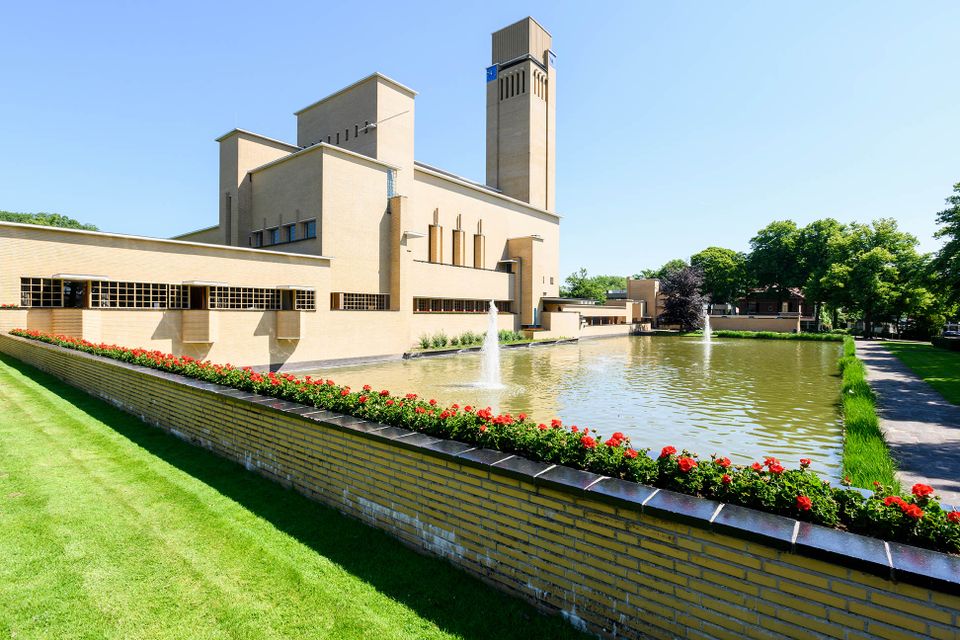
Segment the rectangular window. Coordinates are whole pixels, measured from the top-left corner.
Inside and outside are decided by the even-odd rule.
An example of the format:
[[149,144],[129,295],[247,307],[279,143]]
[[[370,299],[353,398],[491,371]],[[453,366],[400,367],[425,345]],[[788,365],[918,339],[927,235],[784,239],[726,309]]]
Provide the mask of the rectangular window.
[[303,237],[306,239],[312,238],[316,238],[317,232],[317,224],[316,220],[310,220],[303,223],[304,230]]
[[286,238],[287,242],[292,242],[297,240],[296,224],[291,224],[286,226]]
[[46,308],[63,306],[63,281],[49,278],[21,278],[21,307],[37,307]]
[[298,310],[314,311],[316,309],[315,292],[311,290],[296,290],[295,309]]
[[211,286],[209,290],[209,308],[224,310],[280,310],[280,292],[276,289],[244,287]]
[[331,295],[331,309],[336,310],[351,310],[378,311],[389,310],[390,307],[389,294],[376,294],[341,292],[333,292]]
[[[183,287],[179,285],[171,285],[160,283],[144,283],[105,281],[92,281],[91,285],[90,304],[92,308],[163,309],[172,307],[174,302],[177,306],[172,308],[183,308]],[[176,297],[172,296],[170,289],[177,286],[178,290]]]
[[269,238],[269,244],[273,245],[281,243],[281,234],[279,228],[273,228],[266,231]]
[[387,170],[387,194],[388,198],[396,196],[395,183],[396,178],[394,170]]
[[[416,298],[414,298],[414,307],[415,313],[455,313],[484,314],[488,312],[489,300],[469,299]],[[511,313],[512,301],[496,301],[497,310],[502,313]]]
[[263,231],[257,231],[250,234],[250,246],[255,248],[259,248],[263,246]]

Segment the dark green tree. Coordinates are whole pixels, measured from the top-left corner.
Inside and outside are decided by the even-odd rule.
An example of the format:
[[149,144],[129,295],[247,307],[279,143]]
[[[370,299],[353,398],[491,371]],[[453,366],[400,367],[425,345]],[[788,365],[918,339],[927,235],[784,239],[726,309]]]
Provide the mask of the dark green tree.
[[[813,221],[799,230],[796,239],[796,249],[798,261],[798,279],[801,283],[808,312],[822,309],[825,303],[834,302],[831,289],[827,284],[826,277],[833,264],[846,262],[846,242],[847,228],[832,218]],[[834,311],[838,312],[839,306],[830,305]]]
[[602,304],[606,299],[606,293],[607,289],[604,284],[595,277],[590,277],[586,269],[582,267],[580,270],[569,275],[565,280],[560,292],[562,296],[574,298],[592,299]]
[[756,286],[775,292],[780,302],[788,298],[790,288],[803,286],[798,249],[799,231],[794,221],[787,220],[772,222],[758,232],[750,242],[751,249],[747,259],[747,272],[753,280]]
[[669,272],[680,270],[688,266],[687,262],[681,259],[671,259],[659,268],[655,269],[645,269],[631,277],[634,279],[664,279]]
[[955,303],[960,303],[960,183],[953,185],[953,194],[946,199],[947,208],[937,213],[937,222],[940,227],[934,237],[945,239],[945,243],[936,255],[933,266],[941,277],[941,284],[950,302]]
[[0,221],[12,222],[37,225],[76,229],[91,230],[95,231],[99,229],[91,224],[84,224],[72,218],[60,214],[40,212],[38,213],[20,213],[0,211]]
[[701,291],[713,304],[732,303],[739,299],[746,291],[746,255],[732,250],[719,247],[710,247],[692,256],[690,262],[692,267],[699,269],[702,274],[703,285]]

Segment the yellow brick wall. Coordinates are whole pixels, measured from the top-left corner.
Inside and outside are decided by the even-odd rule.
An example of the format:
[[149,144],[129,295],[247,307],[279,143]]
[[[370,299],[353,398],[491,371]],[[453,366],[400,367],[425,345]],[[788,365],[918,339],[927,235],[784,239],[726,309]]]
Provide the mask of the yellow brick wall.
[[337,426],[342,417],[320,423],[161,377],[154,372],[1,335],[0,350],[42,369],[177,435],[239,462],[250,469],[386,531],[417,550],[445,557],[466,571],[566,618],[576,625],[603,636],[669,638],[958,638],[960,596],[892,582],[853,570],[651,516],[569,490],[527,483],[492,468],[481,468]]

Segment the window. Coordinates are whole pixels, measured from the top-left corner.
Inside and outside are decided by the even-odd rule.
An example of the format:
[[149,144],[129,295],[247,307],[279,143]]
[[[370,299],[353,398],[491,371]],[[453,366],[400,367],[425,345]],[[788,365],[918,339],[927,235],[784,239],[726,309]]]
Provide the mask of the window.
[[250,247],[258,248],[263,246],[263,231],[257,231],[250,234]]
[[316,238],[317,224],[316,220],[308,220],[303,223],[304,230],[303,237],[306,239],[312,238]]
[[292,242],[297,240],[296,228],[296,224],[291,224],[286,226],[286,238],[287,242]]
[[355,124],[354,131],[354,135],[356,138],[359,134],[359,126]]
[[364,132],[365,134],[369,133],[370,123],[369,121],[365,121],[365,125]]
[[[489,306],[489,300],[473,299],[453,299],[431,298],[414,298],[414,313],[461,313],[484,314],[488,312]],[[500,313],[511,313],[512,301],[495,301],[496,307]]]
[[189,293],[190,287],[181,285],[169,285],[169,298],[168,307],[172,309],[190,309],[190,302]]
[[269,244],[273,245],[276,244],[280,244],[281,240],[281,236],[279,226],[278,228],[269,229],[267,232],[269,240]]
[[313,290],[296,290],[295,307],[296,310],[307,310],[312,311],[316,310],[315,293]]
[[336,134],[336,144],[340,144],[340,134],[338,131]]
[[280,298],[279,291],[275,289],[244,287],[211,286],[209,290],[209,309],[244,310],[278,310],[280,306]]
[[[170,304],[170,285],[158,283],[146,283],[103,281],[92,281],[91,286],[90,304],[91,308],[128,308],[135,309],[168,308]],[[176,301],[181,304],[182,286]]]
[[396,196],[395,187],[395,170],[387,170],[387,194],[388,198]]
[[21,278],[21,307],[63,307],[63,281],[45,278]]
[[328,135],[326,140],[328,144],[331,143],[331,136]]
[[331,293],[331,310],[363,310],[376,311],[389,310],[390,305],[389,298],[389,294],[380,294],[337,292]]

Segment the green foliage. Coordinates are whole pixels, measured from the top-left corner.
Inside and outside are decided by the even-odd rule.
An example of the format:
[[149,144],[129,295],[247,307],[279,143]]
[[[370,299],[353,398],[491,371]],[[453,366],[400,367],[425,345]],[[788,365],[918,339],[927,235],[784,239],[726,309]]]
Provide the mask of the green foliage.
[[813,333],[803,332],[795,333],[764,331],[745,331],[723,330],[717,330],[712,332],[713,336],[719,338],[769,339],[778,340],[824,341],[834,341],[838,342],[843,340],[843,335],[831,333]]
[[960,183],[953,185],[953,194],[946,199],[947,207],[938,213],[936,221],[940,227],[935,234],[936,237],[945,239],[945,243],[937,254],[934,264],[949,299],[953,304],[960,304]]
[[593,300],[601,304],[605,302],[608,290],[617,290],[626,288],[626,278],[619,276],[604,275],[590,276],[585,268],[581,268],[580,270],[568,276],[560,290],[560,294],[565,297]]
[[790,288],[803,285],[797,255],[797,245],[799,241],[799,231],[794,221],[786,220],[772,222],[761,230],[750,241],[751,250],[747,259],[748,272],[755,286],[776,291],[781,300],[787,299]]
[[873,488],[875,482],[885,486],[899,486],[895,477],[896,468],[879,426],[879,419],[876,412],[874,395],[867,382],[864,364],[855,356],[855,344],[852,338],[845,337],[843,355],[838,364],[842,379],[841,392],[845,431],[844,438],[844,474],[855,487]]
[[424,334],[418,338],[420,349],[429,349],[432,343],[430,335]]
[[443,331],[439,331],[432,336],[430,340],[431,347],[435,348],[439,348],[447,346],[449,342],[449,339]]
[[41,213],[20,213],[0,211],[0,221],[66,228],[98,231],[97,227],[91,224],[84,224],[72,218],[60,214],[40,212]]
[[746,256],[733,250],[717,247],[709,247],[691,257],[690,264],[701,271],[703,280],[701,292],[715,304],[736,302],[747,291],[746,274]]
[[670,272],[678,271],[688,266],[687,262],[679,258],[670,260],[659,268],[655,269],[645,269],[631,277],[634,279],[649,279],[653,278],[663,280]]
[[523,333],[509,330],[500,330],[498,333],[498,341],[502,343],[518,342],[525,341],[526,339]]
[[664,310],[660,317],[661,323],[679,325],[682,331],[690,331],[701,328],[703,324],[704,300],[700,292],[702,281],[700,271],[693,267],[686,267],[682,269],[669,272],[661,282],[661,292],[665,297],[663,306]]

